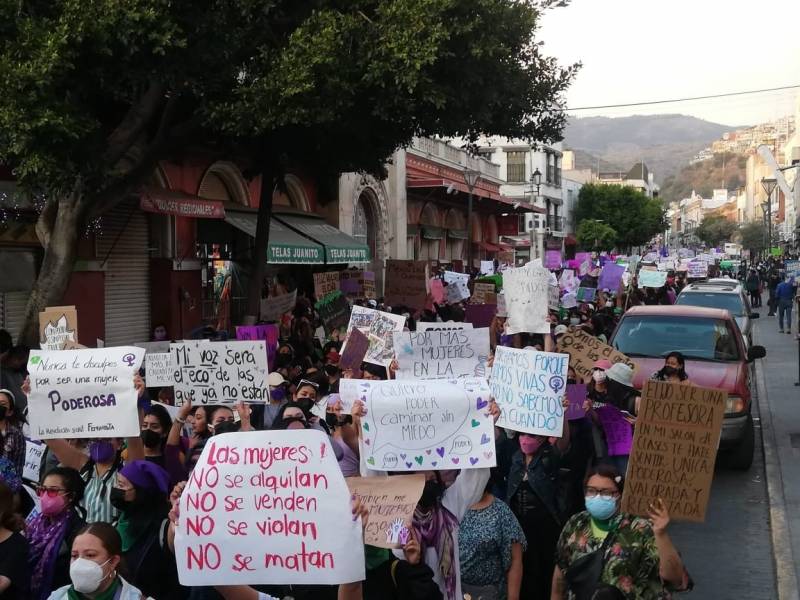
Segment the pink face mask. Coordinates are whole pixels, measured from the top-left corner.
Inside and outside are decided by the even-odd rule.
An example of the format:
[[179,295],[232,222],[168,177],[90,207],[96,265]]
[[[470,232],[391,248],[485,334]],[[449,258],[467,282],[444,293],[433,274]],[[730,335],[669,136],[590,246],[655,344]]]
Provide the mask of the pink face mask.
[[51,496],[45,494],[40,497],[42,515],[43,514],[49,516],[57,515],[63,512],[66,506],[66,501],[65,497],[61,495]]
[[543,439],[526,435],[521,435],[519,439],[520,447],[523,453],[527,455],[535,454],[542,444],[543,443]]

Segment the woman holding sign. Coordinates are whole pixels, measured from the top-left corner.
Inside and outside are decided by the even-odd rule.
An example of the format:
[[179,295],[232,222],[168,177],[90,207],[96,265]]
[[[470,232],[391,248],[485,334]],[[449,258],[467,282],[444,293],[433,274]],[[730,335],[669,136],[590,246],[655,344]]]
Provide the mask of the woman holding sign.
[[553,575],[551,600],[573,599],[578,600],[589,599],[600,585],[613,586],[632,599],[653,600],[669,598],[671,592],[690,590],[693,584],[666,530],[670,520],[665,503],[660,499],[650,505],[648,519],[620,512],[619,505],[623,490],[623,478],[612,466],[601,465],[591,470],[585,484],[585,501],[587,510],[575,515],[567,522],[558,541],[556,559],[557,563]]

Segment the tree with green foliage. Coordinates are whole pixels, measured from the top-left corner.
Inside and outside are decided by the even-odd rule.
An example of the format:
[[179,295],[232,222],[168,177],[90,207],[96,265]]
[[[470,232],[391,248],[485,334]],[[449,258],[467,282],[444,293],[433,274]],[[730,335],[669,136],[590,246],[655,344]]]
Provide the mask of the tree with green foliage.
[[588,219],[580,222],[576,233],[577,240],[581,246],[585,249],[597,251],[610,251],[615,247],[618,236],[617,231],[610,226],[597,220]]
[[694,232],[697,237],[709,247],[716,247],[725,242],[730,241],[732,237],[738,230],[737,224],[721,216],[711,216],[704,219]]
[[757,253],[767,248],[767,229],[763,222],[758,221],[754,221],[745,224],[740,228],[739,233],[741,237],[741,244],[743,249]]
[[666,224],[664,207],[658,199],[650,198],[644,193],[632,187],[619,185],[587,184],[581,187],[575,211],[576,222],[580,223],[585,220],[594,220],[609,224],[617,233],[614,245],[618,248],[628,251],[631,247],[644,245],[665,228]]
[[563,96],[579,65],[560,67],[534,38],[541,11],[555,1],[495,0],[223,0],[216,2],[145,0],[126,4],[111,0],[34,0],[22,3],[0,0],[0,160],[12,169],[22,190],[42,200],[36,230],[43,248],[43,260],[29,300],[21,341],[36,344],[37,312],[61,301],[75,261],[77,244],[89,222],[135,192],[149,179],[159,161],[195,154],[238,162],[251,177],[261,173],[263,180],[248,307],[256,315],[267,247],[273,188],[281,186],[285,168],[299,164],[318,176],[334,176],[343,171],[383,172],[386,157],[417,135],[457,136],[472,141],[482,134],[548,142],[559,138],[565,123]]

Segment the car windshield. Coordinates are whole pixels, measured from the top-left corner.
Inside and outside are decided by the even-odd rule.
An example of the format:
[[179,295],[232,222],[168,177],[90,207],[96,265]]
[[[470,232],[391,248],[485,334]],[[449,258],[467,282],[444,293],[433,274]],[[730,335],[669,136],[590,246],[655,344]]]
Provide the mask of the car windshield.
[[679,351],[687,358],[703,360],[724,361],[739,361],[740,355],[733,327],[726,320],[657,315],[659,316],[627,316],[623,318],[613,339],[613,346],[628,356],[661,357],[673,351]]
[[741,296],[733,293],[695,292],[684,293],[679,295],[676,301],[676,305],[685,305],[728,310],[733,316],[745,316],[745,311]]

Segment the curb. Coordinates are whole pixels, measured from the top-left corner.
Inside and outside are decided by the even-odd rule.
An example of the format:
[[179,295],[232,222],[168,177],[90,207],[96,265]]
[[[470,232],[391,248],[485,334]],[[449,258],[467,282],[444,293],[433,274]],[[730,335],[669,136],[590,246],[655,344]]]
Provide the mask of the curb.
[[800,600],[800,595],[793,557],[793,553],[786,513],[784,490],[776,437],[761,363],[757,363],[755,367],[763,450],[769,506],[771,540],[777,581],[778,600]]

